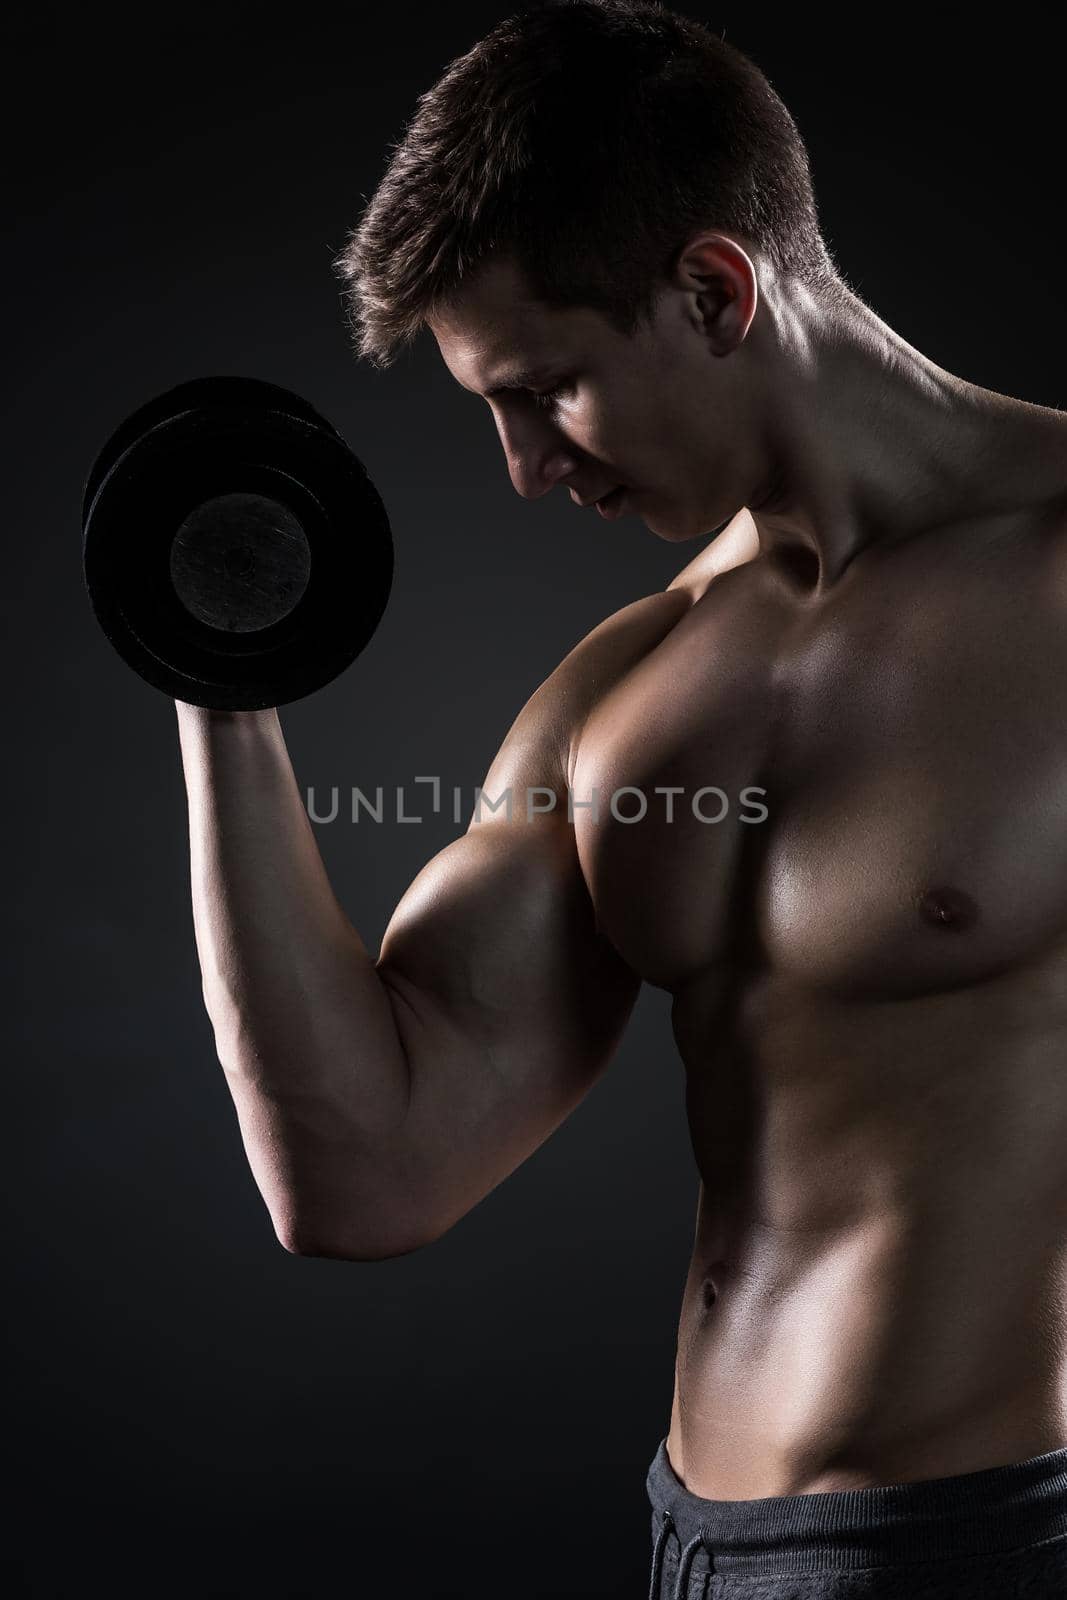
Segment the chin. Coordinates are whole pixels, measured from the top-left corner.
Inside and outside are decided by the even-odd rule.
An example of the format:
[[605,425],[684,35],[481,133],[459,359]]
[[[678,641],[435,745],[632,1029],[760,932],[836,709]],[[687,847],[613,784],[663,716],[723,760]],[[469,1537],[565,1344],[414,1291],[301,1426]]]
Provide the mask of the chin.
[[692,519],[679,514],[668,519],[643,517],[647,529],[665,542],[676,543],[688,542],[706,535],[711,531],[718,533],[725,524],[711,528],[706,518]]
[[702,514],[691,520],[685,528],[673,534],[674,542],[687,542],[700,538],[712,540],[719,536],[734,520],[735,513],[723,519]]

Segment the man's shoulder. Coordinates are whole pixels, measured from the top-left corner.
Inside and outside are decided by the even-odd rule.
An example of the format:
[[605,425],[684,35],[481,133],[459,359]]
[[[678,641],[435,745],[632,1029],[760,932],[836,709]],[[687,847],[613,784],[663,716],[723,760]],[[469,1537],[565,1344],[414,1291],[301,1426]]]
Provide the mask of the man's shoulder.
[[701,599],[715,577],[751,561],[760,553],[755,525],[747,511],[740,511],[720,533],[708,540],[664,589],[634,600],[602,620],[568,653],[545,686],[551,684],[571,690],[587,681],[591,692],[610,685],[620,670],[626,670],[660,639],[691,606]]
[[751,560],[758,551],[754,524],[745,512],[699,551],[664,590],[638,597],[601,620],[573,646],[523,705],[494,764],[494,776],[501,781],[518,781],[519,775],[535,771],[552,775],[536,780],[565,790],[574,751],[590,714],[658,646],[705,592],[715,576]]
[[562,799],[568,782],[571,752],[591,711],[668,633],[691,606],[691,598],[683,591],[662,591],[634,600],[603,619],[578,641],[527,700],[512,725],[491,771],[497,782],[529,781],[530,772],[543,774],[534,781],[555,788]]
[[755,523],[746,509],[742,508],[716,536],[703,545],[699,552],[676,576],[668,586],[668,592],[679,589],[689,594],[694,603],[701,598],[713,580],[721,574],[754,560],[759,555],[759,542]]
[[646,594],[615,611],[590,630],[563,659],[539,690],[546,706],[551,706],[565,727],[569,744],[593,708],[675,627],[682,617],[701,599],[715,578],[754,559],[759,550],[755,525],[748,513],[742,510],[718,535],[708,541],[662,591]]

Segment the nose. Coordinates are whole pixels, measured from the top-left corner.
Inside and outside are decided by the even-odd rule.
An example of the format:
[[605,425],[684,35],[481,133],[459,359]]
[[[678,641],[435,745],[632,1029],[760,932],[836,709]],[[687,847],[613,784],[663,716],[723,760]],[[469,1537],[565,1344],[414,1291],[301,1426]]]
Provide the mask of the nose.
[[521,497],[531,500],[540,498],[578,468],[579,460],[557,433],[534,422],[508,423],[498,418],[497,426],[513,487]]

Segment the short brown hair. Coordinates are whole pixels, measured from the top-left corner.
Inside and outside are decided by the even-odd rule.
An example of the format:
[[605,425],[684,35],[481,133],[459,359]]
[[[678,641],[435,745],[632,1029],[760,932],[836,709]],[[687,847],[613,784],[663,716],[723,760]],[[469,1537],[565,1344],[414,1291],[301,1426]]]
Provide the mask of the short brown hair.
[[774,267],[817,288],[841,283],[818,223],[807,152],[793,118],[757,65],[703,26],[648,0],[547,0],[504,20],[468,52],[454,60],[418,105],[374,195],[335,261],[358,354],[383,368],[491,254],[514,257],[538,298],[551,307],[586,306],[600,310],[619,331],[631,336],[652,315],[655,288],[693,232],[716,226],[743,235],[764,251]]

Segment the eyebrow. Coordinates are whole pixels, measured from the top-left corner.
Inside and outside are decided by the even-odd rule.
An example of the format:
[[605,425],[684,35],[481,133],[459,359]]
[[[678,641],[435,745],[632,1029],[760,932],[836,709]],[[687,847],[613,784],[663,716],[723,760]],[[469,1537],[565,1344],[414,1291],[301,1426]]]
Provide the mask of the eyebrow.
[[491,398],[508,391],[528,388],[551,377],[554,371],[553,366],[543,366],[519,369],[502,377],[494,386],[484,392],[485,398]]

